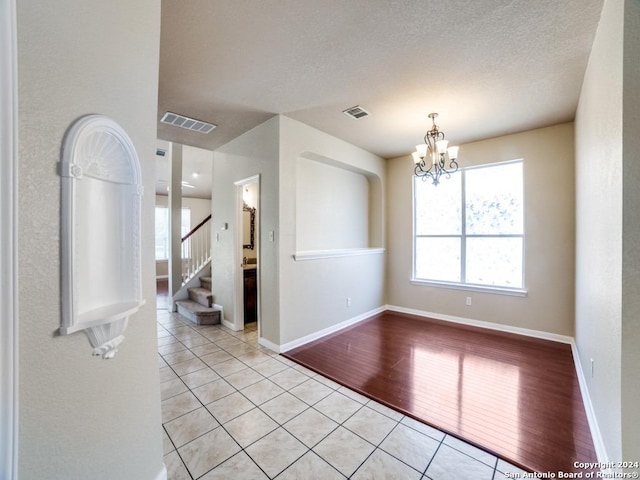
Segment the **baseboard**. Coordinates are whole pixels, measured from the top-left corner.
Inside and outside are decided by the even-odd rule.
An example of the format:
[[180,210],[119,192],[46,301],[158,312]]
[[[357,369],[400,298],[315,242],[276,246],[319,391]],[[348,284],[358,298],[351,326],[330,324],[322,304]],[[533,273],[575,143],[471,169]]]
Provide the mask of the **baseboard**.
[[158,473],[154,479],[155,480],[168,480],[168,474],[166,468],[167,467],[163,464],[161,471]]
[[356,324],[384,311],[391,311],[460,324],[520,335],[567,344],[571,346],[576,372],[585,410],[596,452],[597,458],[600,463],[608,463],[608,457],[603,439],[600,431],[595,413],[589,394],[576,343],[573,337],[519,327],[430,312],[392,305],[385,305],[322,330],[279,346],[263,338],[258,339],[260,344],[279,353],[283,353],[345,328]]
[[234,331],[237,331],[234,324],[223,318],[221,320],[222,325]]
[[572,339],[571,345],[579,386],[581,393],[585,410],[596,452],[598,462],[602,464],[609,464],[608,456],[602,435],[600,431],[594,409],[592,404],[587,386],[586,378],[583,371],[577,346],[574,340]]
[[521,335],[568,344],[571,346],[573,358],[579,385],[588,422],[598,461],[604,464],[608,463],[608,457],[603,439],[598,424],[587,386],[586,378],[583,371],[577,346],[573,337],[565,336],[546,332],[465,318],[412,309],[391,305],[387,305],[385,310],[425,317],[461,324]]
[[356,324],[369,318],[374,315],[384,312],[386,307],[382,306],[357,316],[308,335],[287,343],[280,345],[279,349],[279,353],[283,353],[292,349],[303,345],[335,332]]
[[413,309],[391,305],[387,305],[385,310],[403,313],[461,324],[509,333],[517,334],[535,338],[543,339],[572,345],[573,337],[566,336],[547,332],[506,325],[460,317]]
[[281,353],[281,351],[280,346],[262,337],[259,337],[258,342],[261,345],[277,353]]

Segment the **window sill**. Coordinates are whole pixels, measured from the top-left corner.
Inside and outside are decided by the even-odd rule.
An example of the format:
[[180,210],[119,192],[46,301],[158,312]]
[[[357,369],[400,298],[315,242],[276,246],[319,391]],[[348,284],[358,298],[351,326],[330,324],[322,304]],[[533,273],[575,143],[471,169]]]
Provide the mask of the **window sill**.
[[293,255],[294,261],[318,260],[318,259],[342,257],[381,254],[386,250],[383,248],[355,248],[353,249],[340,249],[316,251],[303,251],[297,252]]
[[488,293],[511,296],[526,297],[528,293],[526,289],[516,289],[500,287],[497,287],[452,283],[431,281],[412,278],[410,281],[411,284],[417,285],[451,289],[484,293]]

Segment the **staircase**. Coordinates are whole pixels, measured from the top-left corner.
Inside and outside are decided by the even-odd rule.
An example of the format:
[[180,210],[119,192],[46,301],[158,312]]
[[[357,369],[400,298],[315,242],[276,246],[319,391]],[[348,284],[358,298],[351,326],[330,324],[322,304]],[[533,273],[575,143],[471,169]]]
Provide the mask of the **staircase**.
[[213,299],[211,277],[200,277],[200,287],[196,287],[188,288],[188,299],[175,301],[178,313],[182,315],[198,325],[213,325],[221,323],[222,312],[221,308],[213,304]]
[[182,275],[182,284],[184,285],[201,272],[201,270],[211,261],[210,250],[211,232],[210,228],[211,220],[211,215],[209,215],[189,232],[181,239]]

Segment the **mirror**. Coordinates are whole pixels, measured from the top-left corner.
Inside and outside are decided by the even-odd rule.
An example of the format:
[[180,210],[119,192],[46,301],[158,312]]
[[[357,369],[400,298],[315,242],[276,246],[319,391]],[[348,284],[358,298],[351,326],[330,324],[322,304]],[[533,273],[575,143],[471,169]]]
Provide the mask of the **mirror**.
[[243,206],[243,248],[253,250],[255,245],[255,217],[256,209],[248,206],[246,203]]

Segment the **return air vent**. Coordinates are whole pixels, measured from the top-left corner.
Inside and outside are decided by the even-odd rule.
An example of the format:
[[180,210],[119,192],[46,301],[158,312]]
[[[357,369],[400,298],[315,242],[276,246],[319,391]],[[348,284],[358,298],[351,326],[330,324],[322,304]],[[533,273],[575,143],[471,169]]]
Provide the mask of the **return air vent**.
[[207,134],[213,130],[217,126],[212,124],[194,119],[170,112],[166,112],[161,119],[161,122],[164,123],[180,127],[189,130]]
[[359,119],[365,117],[369,115],[369,114],[370,113],[360,106],[356,106],[348,108],[347,110],[343,110],[343,113],[348,116],[355,119]]

